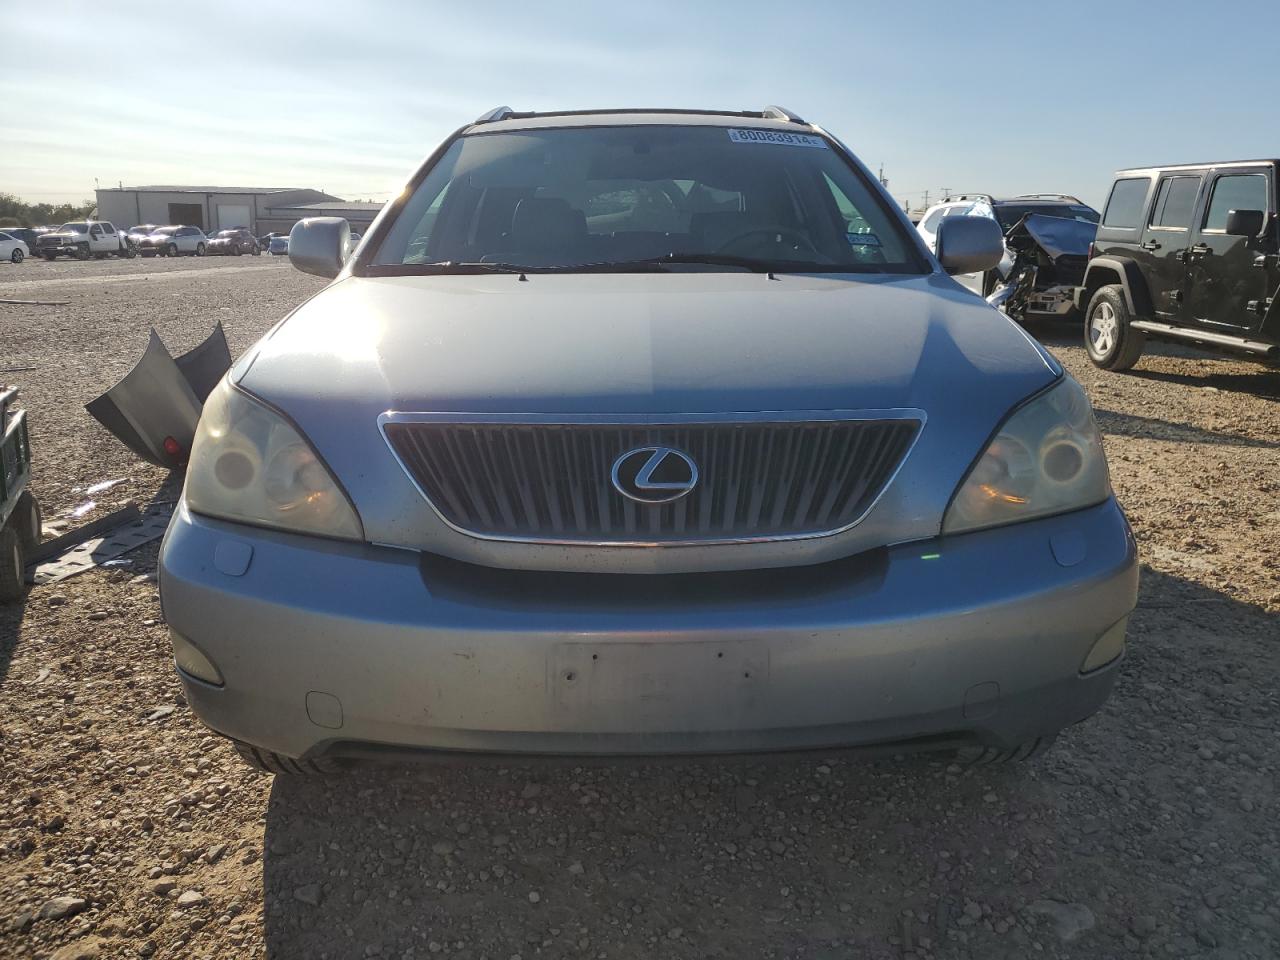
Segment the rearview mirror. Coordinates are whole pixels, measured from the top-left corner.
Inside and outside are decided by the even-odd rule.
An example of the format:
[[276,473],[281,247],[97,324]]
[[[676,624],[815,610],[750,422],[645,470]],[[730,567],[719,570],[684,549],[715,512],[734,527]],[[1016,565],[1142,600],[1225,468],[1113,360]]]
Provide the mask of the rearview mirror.
[[1228,212],[1225,228],[1225,234],[1232,236],[1257,237],[1262,233],[1264,222],[1264,211],[1254,209],[1238,210],[1233,209]]
[[289,236],[289,257],[293,266],[303,272],[327,278],[334,278],[342,269],[349,242],[350,228],[347,219],[334,217],[316,217],[303,219],[294,225]]
[[983,216],[960,215],[944,218],[939,225],[936,238],[936,255],[944,270],[951,275],[979,272],[994,268],[1002,259],[1005,251],[1003,234],[995,221]]

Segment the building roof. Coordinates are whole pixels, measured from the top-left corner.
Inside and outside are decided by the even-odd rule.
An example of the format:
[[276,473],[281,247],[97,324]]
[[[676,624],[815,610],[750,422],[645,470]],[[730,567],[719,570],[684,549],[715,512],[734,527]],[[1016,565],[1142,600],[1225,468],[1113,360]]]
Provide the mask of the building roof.
[[344,201],[315,202],[302,204],[290,204],[279,207],[273,207],[269,209],[306,210],[334,210],[338,209],[367,212],[376,212],[382,209],[384,203],[374,202]]
[[104,192],[153,192],[243,194],[267,194],[297,192],[310,189],[299,187],[232,187],[176,185],[143,185],[137,186],[110,188],[99,188]]

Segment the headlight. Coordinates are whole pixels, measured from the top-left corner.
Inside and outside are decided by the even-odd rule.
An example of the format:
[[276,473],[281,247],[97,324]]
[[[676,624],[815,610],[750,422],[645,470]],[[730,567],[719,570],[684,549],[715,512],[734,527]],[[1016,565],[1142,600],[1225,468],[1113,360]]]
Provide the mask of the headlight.
[[352,505],[307,441],[279,415],[237,390],[224,378],[205,402],[191,450],[184,494],[190,510],[214,517],[287,530],[353,540],[363,539],[362,527]]
[[1074,379],[1066,375],[1061,383],[1013,412],[960,486],[943,521],[943,534],[958,533],[1065,512],[1101,503],[1112,494],[1100,435],[1086,394]]

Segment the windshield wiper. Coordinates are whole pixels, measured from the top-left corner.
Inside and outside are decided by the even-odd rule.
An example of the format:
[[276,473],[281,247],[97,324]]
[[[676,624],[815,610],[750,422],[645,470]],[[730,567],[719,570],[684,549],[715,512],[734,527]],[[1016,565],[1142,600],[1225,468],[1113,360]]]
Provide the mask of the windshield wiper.
[[728,254],[689,252],[673,252],[661,256],[633,262],[659,264],[702,264],[740,267],[757,273],[826,273],[871,272],[866,264],[833,264],[810,261],[782,260],[768,260]]

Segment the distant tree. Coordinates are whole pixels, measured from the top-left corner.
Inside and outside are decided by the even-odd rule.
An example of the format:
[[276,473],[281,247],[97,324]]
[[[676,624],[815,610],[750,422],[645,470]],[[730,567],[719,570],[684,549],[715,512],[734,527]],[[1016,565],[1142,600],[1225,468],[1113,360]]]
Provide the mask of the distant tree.
[[30,204],[10,193],[0,193],[0,220],[13,222],[8,225],[30,226],[59,223],[89,217],[96,207],[95,200],[86,200],[79,204],[56,204],[40,203]]

